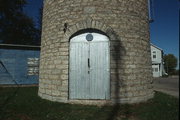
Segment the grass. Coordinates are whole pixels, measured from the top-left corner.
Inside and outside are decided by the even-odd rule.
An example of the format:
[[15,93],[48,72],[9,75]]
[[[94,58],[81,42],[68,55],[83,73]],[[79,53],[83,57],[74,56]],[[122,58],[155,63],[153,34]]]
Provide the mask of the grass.
[[101,107],[84,105],[75,105],[53,102],[49,102],[51,101],[44,100],[37,96],[38,87],[26,87],[22,88],[0,88],[0,120],[178,120],[179,99],[156,91],[154,98],[145,103],[129,105],[109,106],[105,106]]

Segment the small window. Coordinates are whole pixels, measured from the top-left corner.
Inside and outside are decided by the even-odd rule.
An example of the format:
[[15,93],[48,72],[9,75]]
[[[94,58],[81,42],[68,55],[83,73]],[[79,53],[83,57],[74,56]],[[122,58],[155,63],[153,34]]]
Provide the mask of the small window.
[[153,51],[153,57],[155,60],[156,56],[156,51]]
[[28,65],[28,75],[39,75],[39,58],[28,58],[28,63],[27,61]]
[[158,72],[158,68],[155,68],[155,72]]
[[156,58],[156,55],[153,55],[153,58]]
[[158,68],[153,68],[153,72],[158,72]]

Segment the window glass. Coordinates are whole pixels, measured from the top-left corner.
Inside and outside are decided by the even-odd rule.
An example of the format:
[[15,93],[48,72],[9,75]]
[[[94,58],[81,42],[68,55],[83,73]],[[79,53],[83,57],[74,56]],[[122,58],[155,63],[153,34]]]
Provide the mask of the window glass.
[[153,58],[156,58],[156,51],[153,51]]
[[153,55],[153,58],[156,58],[156,55]]
[[158,68],[155,68],[155,72],[158,72]]

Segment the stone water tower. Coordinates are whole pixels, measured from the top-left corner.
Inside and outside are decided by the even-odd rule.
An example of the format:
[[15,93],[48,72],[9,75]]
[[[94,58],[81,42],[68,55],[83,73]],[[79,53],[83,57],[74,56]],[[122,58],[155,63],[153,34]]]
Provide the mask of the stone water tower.
[[40,63],[39,96],[45,99],[66,103],[95,104],[133,103],[143,102],[153,97],[151,64],[150,51],[149,24],[148,17],[148,4],[147,0],[44,0],[44,2],[42,36],[41,51]]

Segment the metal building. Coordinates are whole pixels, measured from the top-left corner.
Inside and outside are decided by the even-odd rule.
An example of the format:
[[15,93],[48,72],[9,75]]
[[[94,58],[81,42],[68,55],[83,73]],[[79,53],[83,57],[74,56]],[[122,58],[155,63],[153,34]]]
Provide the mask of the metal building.
[[38,77],[39,67],[40,48],[39,46],[15,45],[9,44],[8,44],[0,44],[0,85],[23,85],[36,84],[37,86],[38,82],[39,76]]

